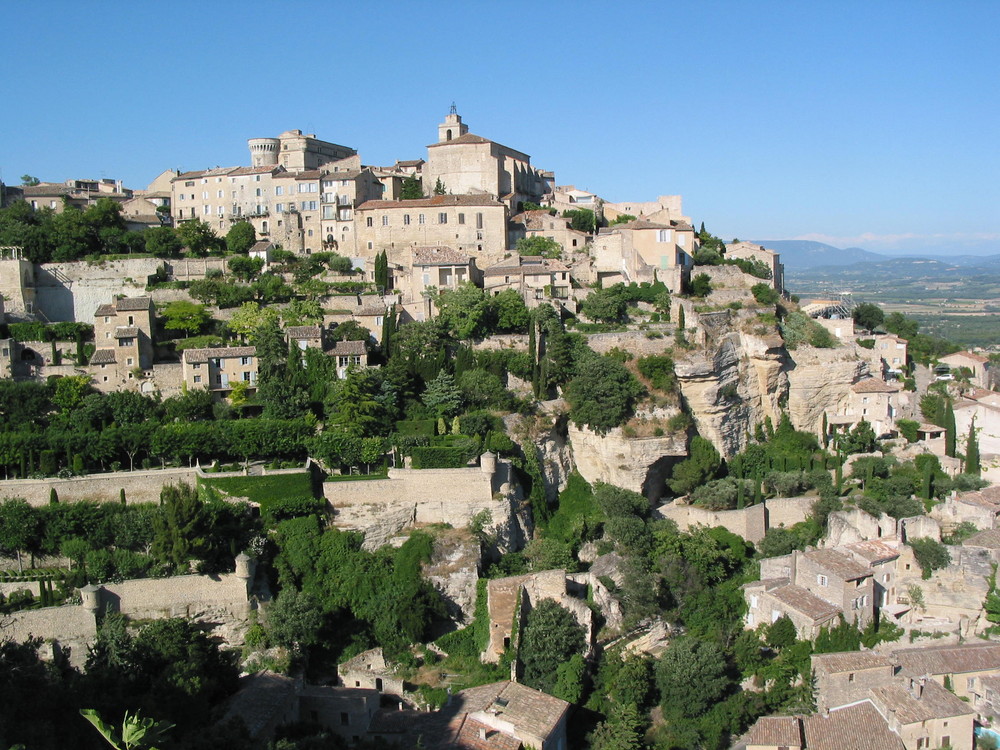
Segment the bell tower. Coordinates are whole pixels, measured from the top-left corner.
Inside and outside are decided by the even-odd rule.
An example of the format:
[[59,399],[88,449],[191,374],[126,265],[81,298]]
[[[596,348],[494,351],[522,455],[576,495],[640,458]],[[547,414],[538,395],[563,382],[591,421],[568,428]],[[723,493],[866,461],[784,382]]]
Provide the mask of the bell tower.
[[453,101],[449,113],[446,117],[444,122],[439,125],[439,143],[445,143],[468,133],[468,126],[463,124],[461,116],[457,114],[457,108]]

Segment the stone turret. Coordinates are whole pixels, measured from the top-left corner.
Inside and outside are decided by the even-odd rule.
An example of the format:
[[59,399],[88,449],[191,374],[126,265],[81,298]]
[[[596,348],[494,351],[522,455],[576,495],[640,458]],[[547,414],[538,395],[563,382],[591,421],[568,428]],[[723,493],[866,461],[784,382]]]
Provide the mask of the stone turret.
[[255,560],[243,552],[235,557],[235,575],[248,583],[253,577],[255,565]]
[[79,589],[81,596],[81,606],[96,617],[99,613],[101,608],[101,593],[105,588],[99,585],[89,584]]
[[495,474],[497,466],[497,455],[491,452],[482,453],[480,460],[480,467],[482,472],[487,475],[491,476]]
[[278,156],[280,149],[280,141],[276,138],[255,138],[247,140],[251,156],[251,165],[255,167],[262,166],[276,166],[278,163]]

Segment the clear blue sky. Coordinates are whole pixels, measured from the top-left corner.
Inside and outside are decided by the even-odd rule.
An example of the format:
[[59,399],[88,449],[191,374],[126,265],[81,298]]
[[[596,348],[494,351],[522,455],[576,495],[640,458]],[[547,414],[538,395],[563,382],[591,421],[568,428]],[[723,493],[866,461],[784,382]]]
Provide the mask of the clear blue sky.
[[647,200],[661,194],[683,194],[685,212],[723,238],[816,239],[878,251],[1000,252],[1000,44],[1000,1],[923,1],[783,2],[380,2],[10,2],[3,4],[4,65],[0,68],[0,167],[4,181],[14,185],[25,172],[47,181],[105,176],[141,188],[166,168],[192,169],[248,163],[245,140],[297,128],[358,149],[368,165],[423,157],[453,99],[471,131],[531,154],[534,165],[556,171],[557,180],[599,193],[611,200]]

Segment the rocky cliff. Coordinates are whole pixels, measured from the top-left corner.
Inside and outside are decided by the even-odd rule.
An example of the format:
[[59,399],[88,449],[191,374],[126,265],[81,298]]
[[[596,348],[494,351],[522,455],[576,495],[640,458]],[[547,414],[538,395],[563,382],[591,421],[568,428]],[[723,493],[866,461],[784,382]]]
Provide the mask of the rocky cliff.
[[797,429],[817,433],[821,431],[823,410],[835,412],[849,397],[851,386],[859,380],[872,375],[869,362],[858,357],[856,345],[850,344],[831,349],[800,348],[788,353],[788,390],[787,409],[793,425]]

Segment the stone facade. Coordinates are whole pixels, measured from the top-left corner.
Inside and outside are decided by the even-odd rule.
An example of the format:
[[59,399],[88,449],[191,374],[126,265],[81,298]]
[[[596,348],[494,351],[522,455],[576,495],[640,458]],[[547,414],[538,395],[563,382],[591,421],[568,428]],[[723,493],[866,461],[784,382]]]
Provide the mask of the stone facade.
[[94,474],[66,479],[20,479],[0,481],[0,498],[23,498],[36,507],[47,505],[50,497],[50,489],[56,489],[60,502],[75,502],[86,500],[101,502],[119,502],[120,490],[125,489],[127,503],[158,503],[163,487],[180,483],[196,484],[197,478],[197,468],[175,468],[131,472],[125,471],[103,474]]

